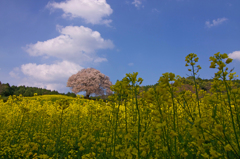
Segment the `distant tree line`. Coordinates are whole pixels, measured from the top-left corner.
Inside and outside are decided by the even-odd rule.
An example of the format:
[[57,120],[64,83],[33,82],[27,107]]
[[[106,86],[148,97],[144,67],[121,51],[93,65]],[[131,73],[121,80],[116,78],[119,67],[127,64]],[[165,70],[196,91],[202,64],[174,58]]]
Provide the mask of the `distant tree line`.
[[[68,92],[67,94],[63,93],[59,93],[58,91],[53,91],[41,88],[34,87],[16,86],[10,86],[9,83],[3,84],[2,84],[0,80],[0,94],[3,98],[4,95],[6,97],[11,95],[11,96],[15,95],[18,96],[21,94],[26,97],[30,97],[35,95],[33,94],[36,93],[39,95],[65,95],[73,97],[76,97],[76,95],[77,94]],[[179,91],[180,92],[184,90],[189,90],[193,93],[196,93],[193,91],[194,83],[193,78],[192,76],[186,77],[188,78],[182,77],[180,80],[183,84]],[[209,93],[210,93],[211,85],[211,81],[212,83],[213,79],[202,79],[198,77],[196,80],[197,84],[201,87],[199,88]],[[140,92],[144,91],[147,92],[149,88],[153,88],[157,86],[159,84],[157,83],[153,85],[140,86]],[[236,80],[232,80],[235,84],[236,86],[233,88],[239,88],[240,86],[240,80],[238,79]],[[94,98],[100,98],[105,99],[109,96],[107,95],[101,95],[103,96],[91,97]]]
[[[194,86],[194,81],[193,76],[190,76],[186,78],[184,77],[183,76],[180,80],[183,85],[179,88],[179,93],[185,90],[189,90],[193,93],[197,93],[192,89],[196,86]],[[210,92],[211,86],[211,82],[213,82],[213,79],[202,79],[199,77],[196,78],[196,83],[200,86],[200,90],[203,90],[207,92],[208,93],[213,94]],[[141,86],[140,88],[140,92],[144,91],[146,92],[151,88],[156,88],[156,85],[157,87],[159,83],[155,83],[157,84],[151,85]],[[236,80],[232,80],[235,85],[233,88],[239,88],[240,86],[240,80],[238,79],[234,79]],[[224,92],[226,92],[225,90]]]
[[0,82],[0,94],[3,98],[4,96],[6,97],[15,95],[18,96],[21,94],[26,97],[30,97],[35,95],[33,94],[36,93],[39,95],[65,95],[73,97],[76,97],[76,95],[77,94],[68,92],[67,94],[63,93],[59,93],[59,92],[54,90],[54,91],[49,90],[41,88],[33,87],[17,86],[13,86],[15,85],[10,86],[9,83],[4,84]]

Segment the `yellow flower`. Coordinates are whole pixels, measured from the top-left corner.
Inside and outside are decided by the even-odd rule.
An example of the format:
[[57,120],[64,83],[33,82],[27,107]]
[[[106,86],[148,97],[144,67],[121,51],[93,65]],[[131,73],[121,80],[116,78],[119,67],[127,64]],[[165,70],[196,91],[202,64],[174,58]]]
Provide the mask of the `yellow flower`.
[[166,125],[166,121],[162,122],[164,123],[160,123],[156,124],[156,128],[158,128],[162,127]]
[[163,146],[162,150],[166,152],[168,149],[168,147],[167,146]]
[[79,149],[81,151],[83,151],[85,149],[82,145]]
[[199,58],[198,57],[193,60],[196,62],[198,62]]
[[201,146],[204,141],[204,139],[199,139],[197,140],[198,146]]
[[30,156],[34,153],[31,152],[29,152],[28,156]]
[[138,154],[138,152],[136,148],[133,148],[132,154],[137,156]]
[[146,157],[147,154],[146,151],[143,151],[141,154],[142,157]]
[[122,152],[119,153],[121,157],[124,157],[126,155]]
[[196,64],[192,62],[190,63],[192,66]]
[[215,62],[211,62],[210,68],[215,68],[216,66]]
[[214,150],[213,149],[211,146],[210,153],[212,156],[212,157],[217,158],[218,158],[220,154],[218,153]]
[[225,151],[232,151],[232,148],[230,144],[228,144],[224,147]]
[[228,56],[225,52],[224,54],[220,54],[220,57],[223,59],[228,58]]
[[205,153],[201,155],[205,158],[209,158],[209,155],[206,153]]
[[43,159],[48,159],[50,157],[48,155],[44,154],[40,155],[39,154],[38,158]]
[[226,64],[227,64],[231,63],[233,59],[229,58],[226,60]]
[[223,126],[219,124],[218,124],[215,126],[216,130],[217,130],[221,132],[223,131]]
[[184,158],[188,156],[188,153],[186,152],[185,151],[182,155]]
[[162,126],[166,126],[166,122],[165,120],[162,124]]
[[170,135],[173,137],[178,136],[178,134],[172,130],[171,129]]
[[207,128],[207,124],[209,124],[207,122],[203,122],[202,124],[201,122],[201,127],[205,129]]
[[196,128],[193,128],[190,132],[190,133],[194,138],[198,138],[198,132]]

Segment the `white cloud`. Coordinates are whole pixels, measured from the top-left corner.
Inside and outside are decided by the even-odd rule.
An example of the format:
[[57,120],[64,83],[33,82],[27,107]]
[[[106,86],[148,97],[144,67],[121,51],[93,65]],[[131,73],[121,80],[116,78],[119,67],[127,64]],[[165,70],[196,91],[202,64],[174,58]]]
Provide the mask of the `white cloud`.
[[157,9],[155,8],[154,8],[153,7],[152,12],[157,13],[161,12]]
[[144,7],[142,4],[141,0],[135,0],[131,3],[134,5],[136,6],[134,7],[140,8],[141,6]]
[[217,20],[213,20],[213,22],[211,25],[209,21],[206,21],[205,24],[208,28],[219,25],[220,24],[229,19],[226,18],[218,18]]
[[20,78],[19,75],[19,68],[17,67],[12,70],[14,71],[9,72],[9,75],[14,78],[19,79]]
[[[64,93],[71,92],[71,88],[70,87],[66,87],[68,78],[74,74],[75,74],[83,69],[84,68],[74,63],[72,63],[68,61],[64,61],[62,62],[58,62],[54,64],[49,65],[43,64],[38,65],[34,63],[31,63],[25,64],[21,66],[21,70],[24,75],[26,75],[26,77],[20,80],[18,86],[23,85],[33,87],[44,88],[48,90],[55,90],[59,92],[59,93],[66,92]],[[19,69],[14,71],[18,72],[17,73],[21,71]],[[82,91],[80,94],[83,93]]]
[[66,88],[66,84],[64,85],[65,84],[55,83],[47,83],[47,84],[39,82],[33,82],[29,79],[24,79],[24,81],[19,83],[18,86],[23,86],[23,85],[31,87],[34,87],[41,88],[49,90],[54,91],[54,90],[60,92],[58,93],[63,93],[68,91],[71,92],[67,86]]
[[109,61],[105,58],[98,58],[93,61],[96,63],[102,62],[105,61]]
[[105,58],[98,57],[95,52],[99,49],[105,49],[115,47],[111,40],[104,40],[101,36],[99,32],[93,31],[89,28],[81,26],[70,26],[64,27],[57,25],[57,29],[61,35],[55,38],[33,44],[30,44],[23,48],[29,55],[34,56],[43,56],[44,59],[48,59],[50,57],[54,57],[63,60],[62,62],[58,62],[50,65],[44,64],[29,63],[21,66],[21,70],[15,70],[10,72],[10,76],[17,78],[19,73],[21,72],[27,77],[18,82],[23,85],[48,89],[52,90],[56,90],[60,92],[65,92],[70,91],[70,88],[66,87],[67,79],[72,75],[84,68],[80,66],[86,62],[91,62],[98,63],[103,62],[108,60]]
[[96,31],[93,31],[89,28],[81,26],[80,27],[76,26],[67,26],[64,28],[58,25],[57,24],[57,29],[61,34],[61,35],[55,38],[51,39],[41,42],[39,41],[35,44],[30,44],[23,48],[29,55],[34,56],[43,56],[46,58],[50,56],[70,61],[77,63],[83,63],[89,61],[94,61],[94,58],[99,59],[97,58],[100,58],[95,56],[95,51],[99,49],[104,49],[113,48],[114,46],[113,42],[110,40],[105,40],[102,38],[100,33]]
[[234,59],[239,60],[240,62],[240,51],[235,51],[232,53],[228,54],[228,57]]
[[63,81],[67,82],[68,78],[72,75],[75,74],[82,69],[84,68],[74,63],[72,63],[68,61],[63,61],[61,62],[57,62],[59,63],[49,65],[43,64],[38,65],[34,63],[31,63],[25,64],[21,66],[21,70],[23,73],[24,74],[34,79],[34,80],[44,82],[42,81],[49,82],[56,82]]
[[[59,93],[64,92],[65,89],[66,91],[66,84],[64,85],[65,84],[53,83],[49,83],[45,85],[45,88],[48,90],[53,90],[51,91],[55,90],[59,92]],[[70,89],[69,91],[71,92]]]
[[135,65],[132,63],[127,64],[130,66]]
[[19,78],[18,76],[21,71],[25,76],[24,78],[19,80],[19,82],[18,86],[23,85],[33,87],[44,88],[50,90],[55,90],[59,92],[59,93],[71,91],[69,87],[66,87],[68,78],[74,74],[75,74],[83,69],[84,68],[74,63],[67,61],[63,61],[61,62],[57,62],[54,64],[49,65],[45,64],[42,64],[38,65],[34,63],[30,63],[22,65],[21,68],[22,69],[16,68],[8,74],[15,78]]
[[[42,56],[44,60],[52,57],[60,59],[61,62],[56,62],[50,65],[46,64],[41,64],[31,63],[23,64],[20,68],[16,68],[9,73],[11,77],[18,78],[21,72],[25,77],[18,80],[20,85],[43,88],[51,90],[56,90],[62,92],[70,91],[70,88],[66,87],[67,81],[71,75],[75,74],[83,68],[81,65],[88,62],[101,63],[99,62],[109,61],[105,58],[99,57],[96,55],[96,51],[100,49],[110,49],[115,47],[112,41],[107,39],[103,39],[98,31],[94,31],[88,27],[80,26],[69,26],[63,27],[57,24],[56,29],[59,31],[60,35],[51,39],[44,41],[39,41],[35,43],[26,45],[23,49],[31,56]],[[96,24],[104,24],[109,26],[112,21],[113,20],[105,18],[111,15],[113,11],[110,6],[105,0],[67,0],[63,2],[49,2],[46,7],[48,7],[52,12],[56,9],[62,9],[64,13],[62,16],[65,18],[83,18],[87,23]]]
[[111,20],[103,20],[104,17],[109,16],[111,15],[113,11],[111,8],[109,4],[107,4],[106,0],[67,0],[64,2],[58,2],[60,3],[54,2],[49,2],[46,7],[51,9],[52,12],[55,9],[62,9],[64,13],[62,16],[65,18],[70,17],[70,19],[80,17],[84,19],[87,23],[98,24],[107,24],[111,23]]

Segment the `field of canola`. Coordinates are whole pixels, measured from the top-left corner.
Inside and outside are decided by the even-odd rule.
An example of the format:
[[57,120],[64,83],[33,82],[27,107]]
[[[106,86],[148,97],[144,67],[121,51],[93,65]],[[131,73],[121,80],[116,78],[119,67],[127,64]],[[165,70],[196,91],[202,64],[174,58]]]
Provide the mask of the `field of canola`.
[[[139,93],[139,88],[137,82],[141,84],[143,80],[137,77],[138,73],[126,74],[122,81],[118,81],[111,89],[117,93],[109,97],[109,102],[86,100],[79,96],[75,98],[60,96],[37,96],[29,98],[20,96],[9,97],[7,102],[0,101],[0,154],[1,158],[31,158],[36,159],[40,158],[45,159],[51,158],[74,159],[108,159],[112,158],[125,159],[155,159],[164,158],[211,159],[240,158],[240,148],[239,144],[240,130],[239,111],[240,97],[240,89],[231,89],[232,83],[233,73],[225,73],[223,69],[226,65],[221,60],[227,58],[226,54],[221,54],[217,53],[214,57],[209,57],[212,62],[210,68],[214,68],[214,64],[218,64],[220,72],[214,76],[216,77],[213,83],[211,92],[215,92],[212,96],[203,91],[198,92],[199,87],[196,83],[195,92],[193,95],[190,91],[186,91],[176,94],[177,87],[181,84],[173,73],[165,73],[159,80],[159,86],[155,89],[150,89],[146,92]],[[195,54],[190,53],[185,60],[193,67],[198,60]],[[218,93],[224,90],[228,90],[224,94]],[[170,81],[174,81],[174,85],[169,85]],[[221,76],[224,80],[216,80]],[[196,72],[190,69],[195,76]],[[227,74],[230,80],[226,81]],[[227,59],[226,64],[230,63],[229,60]],[[142,98],[136,98],[138,94]],[[203,98],[199,99],[200,94]]]

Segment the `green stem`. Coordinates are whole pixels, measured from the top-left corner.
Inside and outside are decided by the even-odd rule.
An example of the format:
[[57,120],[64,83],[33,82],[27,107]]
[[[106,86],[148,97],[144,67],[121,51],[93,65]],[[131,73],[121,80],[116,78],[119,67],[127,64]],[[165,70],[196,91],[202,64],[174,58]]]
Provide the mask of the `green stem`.
[[240,126],[239,117],[238,108],[237,110],[237,106],[236,102],[237,104],[236,98],[237,100],[236,95],[236,93],[234,93],[234,103],[235,101],[234,105],[237,116],[237,122],[239,128]]
[[[175,107],[173,95],[173,91],[170,86],[169,84],[168,84],[170,91],[173,105],[173,111],[174,115],[173,113],[174,123],[174,131],[176,134],[176,130],[175,117]],[[174,136],[174,140],[175,144],[174,142],[175,148],[175,159],[177,159],[177,149],[176,140],[176,136]]]
[[126,128],[126,135],[128,133],[127,126],[127,112],[126,108],[127,110],[126,105],[126,100],[124,100],[125,110],[125,116]]
[[136,105],[138,113],[138,158],[140,157],[140,150],[139,149],[140,145],[139,141],[140,139],[139,140],[140,136],[140,132],[139,131],[141,131],[140,122],[140,114],[138,106],[137,98],[137,94],[136,89],[135,87],[135,93]]
[[[166,133],[167,135],[165,127],[164,127],[162,128],[164,132],[163,135],[164,142],[164,146],[166,146],[166,141],[167,143],[168,150],[169,152],[171,157],[171,151],[168,140]],[[159,100],[156,90],[156,89],[154,86],[155,97],[157,101],[158,108],[161,115],[161,123],[163,123],[163,115],[162,111],[160,107]],[[166,134],[166,138],[165,140],[165,136]]]
[[[223,75],[223,78],[227,93],[228,99],[228,104],[230,108],[232,123],[235,135],[236,141],[238,145],[238,150],[240,150],[240,147],[237,134],[236,131],[235,125],[233,117],[233,112],[232,111],[230,97],[228,87],[226,81],[225,75]],[[223,68],[222,71],[223,73]]]
[[116,113],[116,123],[115,128],[114,141],[114,159],[115,157],[115,149],[116,137],[117,133],[116,135],[117,128],[118,116],[118,114],[120,105],[120,101],[123,99],[120,97],[118,98],[120,98],[118,106],[118,109]]
[[194,70],[194,66],[192,66],[193,71],[193,75],[194,81],[196,92],[197,100],[198,104],[199,116],[201,118],[200,108],[199,101],[198,93],[196,81],[195,76]]
[[[201,117],[200,107],[199,100],[198,93],[196,81],[195,77],[194,66],[192,66],[193,70],[193,75],[194,81],[196,92],[197,99],[199,114],[200,119]],[[202,127],[200,128],[204,139],[205,141],[205,135],[204,135]],[[201,125],[201,120],[200,123]]]

